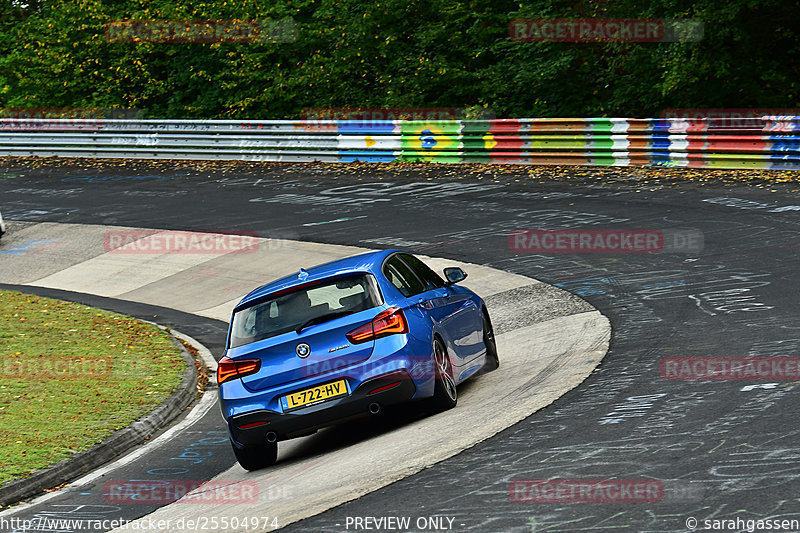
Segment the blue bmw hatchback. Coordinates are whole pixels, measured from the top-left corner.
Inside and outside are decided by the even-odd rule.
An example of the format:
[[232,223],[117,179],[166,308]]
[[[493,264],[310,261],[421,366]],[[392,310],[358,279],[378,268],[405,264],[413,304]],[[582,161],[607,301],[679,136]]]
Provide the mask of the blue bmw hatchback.
[[438,411],[456,406],[458,384],[471,377],[497,368],[499,363],[491,322],[483,300],[473,292],[456,284],[466,278],[466,273],[458,267],[445,268],[445,280],[414,256],[403,251],[391,250],[359,255],[309,268],[256,289],[241,300],[233,311],[224,355],[220,361],[217,374],[221,409],[228,426],[235,455],[243,468],[253,470],[273,465],[277,459],[277,442],[309,434],[321,428],[352,418],[377,414],[386,406],[427,398]]

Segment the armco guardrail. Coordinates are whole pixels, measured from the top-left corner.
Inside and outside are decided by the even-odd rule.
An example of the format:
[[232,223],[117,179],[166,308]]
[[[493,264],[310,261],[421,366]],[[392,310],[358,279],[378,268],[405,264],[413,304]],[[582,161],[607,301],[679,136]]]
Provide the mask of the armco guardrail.
[[739,118],[732,127],[730,119],[680,119],[577,118],[410,121],[265,120],[261,121],[98,119],[0,119],[0,156],[16,156],[228,160],[291,162],[417,161],[459,163],[537,164],[625,166],[630,165],[677,167],[785,169],[800,170],[800,116]]

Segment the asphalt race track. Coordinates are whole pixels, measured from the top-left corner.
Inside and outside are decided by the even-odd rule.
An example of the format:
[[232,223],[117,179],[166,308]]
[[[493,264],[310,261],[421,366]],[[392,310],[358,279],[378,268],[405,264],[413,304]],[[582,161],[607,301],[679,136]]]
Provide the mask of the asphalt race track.
[[[793,184],[716,183],[696,180],[640,181],[645,171],[570,171],[557,180],[526,179],[524,172],[473,174],[465,167],[425,170],[391,170],[370,166],[348,169],[313,166],[244,167],[227,171],[161,167],[44,166],[40,169],[21,169],[8,164],[0,172],[0,209],[9,221],[76,223],[212,231],[251,231],[261,236],[365,247],[400,247],[422,254],[485,265],[542,280],[582,297],[612,320],[612,346],[603,362],[581,386],[518,424],[441,463],[331,510],[285,527],[287,531],[354,531],[370,517],[409,517],[409,530],[496,531],[687,531],[696,518],[702,531],[706,520],[800,519],[797,414],[798,376],[728,380],[682,380],[662,378],[662,359],[680,357],[776,357],[800,355],[797,266],[800,249],[800,192]],[[661,253],[601,254],[520,254],[509,248],[509,234],[516,229],[592,229],[620,228],[661,229],[702,237],[702,246],[674,247]],[[656,480],[663,489],[656,501],[594,503],[523,501],[509,488],[514,480]],[[122,302],[105,302],[121,311],[174,325],[217,351],[221,342],[222,323]],[[65,509],[101,504],[101,497],[70,493]],[[232,465],[232,455],[218,454],[204,466],[211,475]],[[225,428],[197,427],[199,437]]]
[[[468,285],[483,296],[494,323],[498,352],[504,355],[502,368],[462,386],[459,408],[442,414],[426,416],[417,409],[394,410],[368,424],[361,423],[281,443],[278,465],[248,474],[237,464],[219,473],[205,467],[223,464],[213,458],[226,455],[227,439],[218,429],[202,434],[186,430],[219,426],[218,413],[210,408],[217,399],[212,385],[182,422],[152,434],[149,444],[123,456],[123,450],[107,450],[115,460],[58,490],[1,514],[27,517],[22,529],[34,528],[80,530],[114,528],[113,519],[135,520],[146,514],[147,529],[195,530],[184,522],[208,517],[253,516],[253,512],[270,512],[276,519],[259,521],[272,528],[310,517],[383,487],[444,460],[526,418],[584,381],[607,353],[611,332],[609,320],[578,296],[525,276],[449,259],[422,256],[435,269],[459,265],[469,273]],[[52,290],[114,298],[99,303],[112,310],[122,300],[147,304],[154,320],[169,320],[170,328],[186,326],[205,334],[202,317],[226,321],[237,301],[253,287],[309,266],[363,251],[357,247],[195,232],[179,232],[110,226],[16,221],[2,247],[7,256],[0,266],[0,279],[21,283],[20,290]],[[85,504],[70,517],[82,523],[48,523],[54,514],[61,518],[77,494]],[[216,366],[214,356],[195,339],[189,337],[212,374]],[[237,532],[239,525],[220,522],[211,529]],[[346,479],[329,475],[332,470],[352,472]],[[0,491],[7,505],[28,496],[11,497]],[[68,479],[62,476],[39,489],[48,489]],[[169,244],[179,241],[194,244],[178,250]],[[326,354],[320,354],[309,364],[325,364]],[[189,316],[162,312],[166,305]],[[99,513],[111,522],[105,524],[92,521]],[[102,506],[87,506],[102,497]],[[115,246],[129,238],[132,245]],[[175,505],[164,505],[184,495]],[[303,493],[302,506],[295,496]],[[514,396],[513,406],[504,398]],[[154,514],[152,504],[162,505]]]

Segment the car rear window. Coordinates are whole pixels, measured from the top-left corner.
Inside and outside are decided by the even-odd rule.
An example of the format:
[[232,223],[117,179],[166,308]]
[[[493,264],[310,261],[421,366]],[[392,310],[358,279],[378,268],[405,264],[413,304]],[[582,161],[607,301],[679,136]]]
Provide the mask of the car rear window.
[[318,323],[324,322],[329,314],[331,319],[376,307],[381,304],[381,298],[373,278],[368,274],[356,274],[327,280],[264,300],[234,313],[229,347],[233,348],[282,334],[294,330],[314,318],[319,318]]

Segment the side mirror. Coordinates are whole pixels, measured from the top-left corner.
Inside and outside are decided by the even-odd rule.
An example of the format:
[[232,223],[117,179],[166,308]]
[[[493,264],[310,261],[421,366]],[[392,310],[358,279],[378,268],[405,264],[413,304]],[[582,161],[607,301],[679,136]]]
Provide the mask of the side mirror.
[[448,285],[454,284],[463,281],[467,277],[467,273],[458,267],[449,267],[444,269],[444,274],[447,281]]

